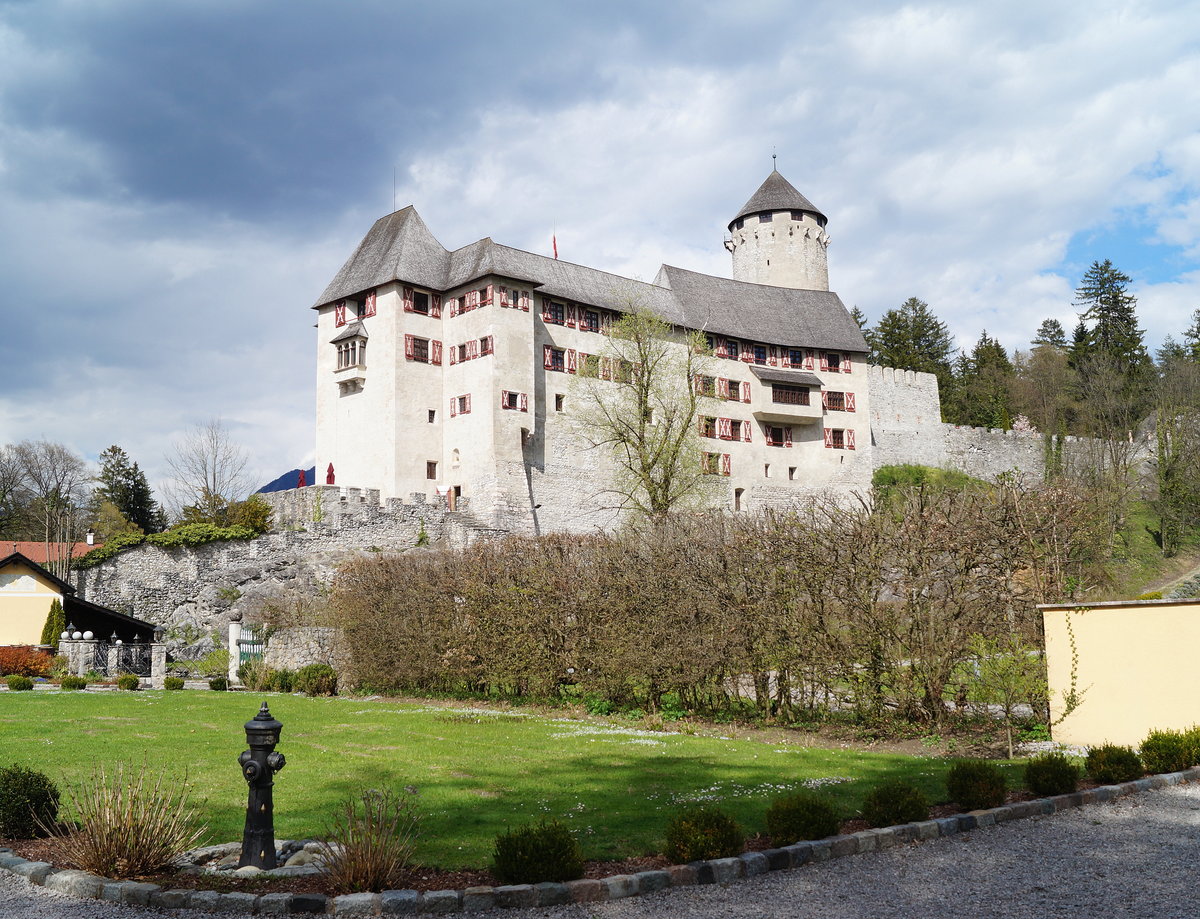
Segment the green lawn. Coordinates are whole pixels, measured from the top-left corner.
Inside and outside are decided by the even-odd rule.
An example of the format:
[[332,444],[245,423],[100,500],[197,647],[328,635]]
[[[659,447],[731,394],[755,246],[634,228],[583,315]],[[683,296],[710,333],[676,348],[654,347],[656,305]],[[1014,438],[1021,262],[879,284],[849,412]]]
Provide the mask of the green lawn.
[[543,817],[559,817],[575,830],[589,859],[660,851],[666,817],[688,801],[718,801],[752,832],[764,830],[764,812],[772,799],[808,780],[850,779],[824,788],[849,817],[870,785],[885,778],[903,777],[924,788],[932,802],[944,799],[945,760],[648,731],[624,724],[342,698],[314,699],[284,695],[204,692],[73,693],[41,692],[0,694],[0,764],[17,763],[41,770],[61,784],[85,781],[97,764],[140,763],[186,775],[209,823],[209,843],[240,839],[247,792],[236,759],[246,744],[242,724],[255,714],[263,697],[284,726],[280,746],[288,761],[275,783],[276,831],[279,839],[321,835],[333,807],[361,788],[416,786],[423,826],[416,856],[421,863],[449,867],[486,865],[496,833]]

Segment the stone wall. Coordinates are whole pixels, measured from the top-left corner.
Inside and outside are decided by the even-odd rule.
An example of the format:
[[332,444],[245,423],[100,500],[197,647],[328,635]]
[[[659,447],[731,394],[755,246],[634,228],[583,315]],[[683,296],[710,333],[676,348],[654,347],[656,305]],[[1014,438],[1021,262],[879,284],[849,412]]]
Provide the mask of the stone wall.
[[271,668],[297,670],[304,666],[315,663],[328,664],[340,673],[343,669],[343,653],[339,640],[338,630],[326,627],[296,627],[275,630],[271,633],[266,645],[264,663]]
[[225,643],[228,622],[237,622],[265,598],[291,589],[313,595],[332,581],[339,566],[363,553],[412,550],[421,541],[437,547],[461,547],[481,538],[503,535],[504,531],[478,525],[465,511],[450,512],[443,503],[427,504],[422,496],[408,505],[394,498],[380,504],[377,493],[333,486],[313,486],[263,495],[274,510],[274,531],[255,539],[168,549],[142,545],[76,574],[79,596],[163,626],[171,650],[185,656],[197,656]]

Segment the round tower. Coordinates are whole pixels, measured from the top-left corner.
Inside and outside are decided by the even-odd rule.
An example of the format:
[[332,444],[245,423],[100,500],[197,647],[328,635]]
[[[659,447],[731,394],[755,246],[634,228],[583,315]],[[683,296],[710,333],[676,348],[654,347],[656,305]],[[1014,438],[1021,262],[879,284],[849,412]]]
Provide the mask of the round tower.
[[825,230],[827,218],[775,169],[727,226],[731,237],[724,243],[732,255],[734,280],[782,287],[829,291],[827,249],[830,239]]

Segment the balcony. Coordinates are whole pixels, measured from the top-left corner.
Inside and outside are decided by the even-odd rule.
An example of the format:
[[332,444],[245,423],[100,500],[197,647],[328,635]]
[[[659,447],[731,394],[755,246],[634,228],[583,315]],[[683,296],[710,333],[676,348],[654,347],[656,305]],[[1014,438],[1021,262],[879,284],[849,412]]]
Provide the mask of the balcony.
[[811,372],[762,367],[755,365],[750,368],[761,384],[753,402],[755,419],[761,422],[789,425],[802,424],[814,424],[822,420],[821,381]]

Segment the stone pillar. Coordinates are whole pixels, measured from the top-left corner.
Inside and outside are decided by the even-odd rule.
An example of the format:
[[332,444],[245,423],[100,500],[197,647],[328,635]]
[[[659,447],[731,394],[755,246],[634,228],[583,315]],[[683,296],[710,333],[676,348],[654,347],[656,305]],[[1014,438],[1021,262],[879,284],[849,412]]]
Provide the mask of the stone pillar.
[[120,647],[114,643],[107,648],[107,661],[106,663],[107,673],[110,677],[114,677],[118,675],[119,661],[119,653]]
[[228,678],[231,685],[238,684],[237,672],[240,665],[240,648],[238,643],[241,637],[242,627],[240,622],[230,622],[228,628],[228,643],[229,655]]
[[166,663],[167,649],[165,643],[153,641],[150,645],[151,663],[151,670],[150,681],[152,689],[163,689],[166,675]]
[[87,673],[94,658],[95,650],[98,641],[94,639],[90,640],[81,640],[73,642],[77,648],[78,659],[76,674],[82,677]]

